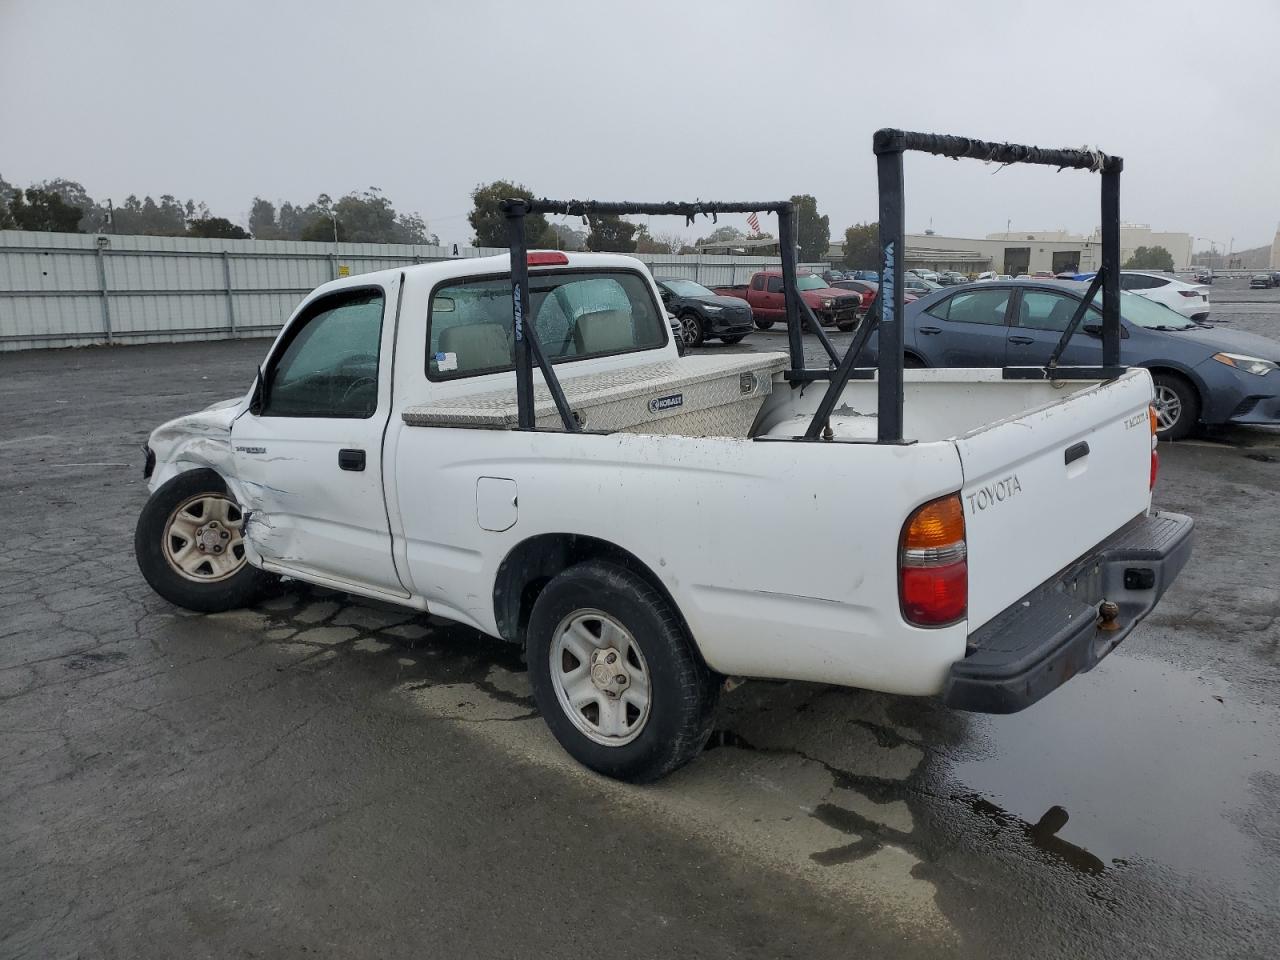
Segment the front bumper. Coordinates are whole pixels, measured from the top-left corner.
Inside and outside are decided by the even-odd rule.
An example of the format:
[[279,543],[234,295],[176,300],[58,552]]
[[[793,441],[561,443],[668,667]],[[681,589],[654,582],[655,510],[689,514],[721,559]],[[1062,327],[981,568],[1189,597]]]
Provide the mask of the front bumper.
[[[1134,519],[1058,575],[1045,582],[968,636],[967,656],[952,666],[941,697],[952,708],[989,713],[1013,713],[1032,705],[1077,674],[1086,672],[1113,650],[1152,609],[1182,569],[1191,553],[1193,520],[1175,513],[1155,513]],[[1098,610],[1104,600],[1116,603],[1120,612],[1108,628],[1103,626]]]
[[736,315],[712,314],[704,315],[707,334],[714,336],[734,335],[750,333],[754,326],[752,313],[748,312]]
[[[1232,412],[1227,422],[1236,425],[1280,425],[1280,396],[1272,395],[1249,395],[1239,402]],[[1277,375],[1273,371],[1272,376]]]

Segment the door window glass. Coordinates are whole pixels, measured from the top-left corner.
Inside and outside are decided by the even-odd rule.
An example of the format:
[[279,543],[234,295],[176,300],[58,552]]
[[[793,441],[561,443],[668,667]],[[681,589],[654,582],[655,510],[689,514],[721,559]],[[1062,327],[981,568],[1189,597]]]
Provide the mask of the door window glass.
[[778,293],[782,292],[783,286],[783,277],[768,277],[767,282],[767,292],[772,293]]
[[960,292],[930,307],[926,312],[935,317],[953,322],[974,323],[988,325],[1001,325],[1005,323],[1006,310],[1010,294],[1009,289],[995,289],[991,290],[975,290]]
[[369,418],[377,408],[379,358],[384,299],[381,291],[362,290],[325,297],[311,306],[291,332],[291,337],[268,372],[263,409],[264,416]]
[[1026,328],[1059,332],[1065,331],[1069,321],[1080,304],[1080,300],[1057,292],[1041,290],[1024,290],[1021,305],[1019,309],[1019,326]]

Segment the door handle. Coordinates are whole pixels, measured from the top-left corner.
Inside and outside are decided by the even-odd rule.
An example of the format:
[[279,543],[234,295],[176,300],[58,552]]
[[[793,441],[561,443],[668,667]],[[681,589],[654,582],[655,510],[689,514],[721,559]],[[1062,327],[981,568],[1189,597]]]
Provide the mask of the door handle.
[[1021,336],[1010,336],[1008,339],[1010,343],[1021,345],[1029,345],[1035,342],[1033,338]]
[[1064,463],[1068,465],[1089,455],[1090,449],[1088,442],[1082,441],[1067,448],[1064,453]]
[[338,456],[338,464],[340,469],[350,471],[364,471],[366,464],[366,454],[363,449],[339,449]]
[[942,332],[940,328],[933,326],[926,326],[918,328],[921,334],[931,335],[939,334]]

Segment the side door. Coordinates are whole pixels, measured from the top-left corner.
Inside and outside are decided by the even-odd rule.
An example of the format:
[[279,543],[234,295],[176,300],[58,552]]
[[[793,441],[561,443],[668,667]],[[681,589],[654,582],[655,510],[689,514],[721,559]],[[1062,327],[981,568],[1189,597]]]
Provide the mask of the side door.
[[929,366],[950,367],[1003,367],[1006,361],[1008,308],[1013,288],[985,287],[961,290],[938,301],[918,314],[915,321],[916,346]]
[[760,312],[765,318],[777,320],[785,317],[785,296],[783,292],[783,277],[779,276],[760,277],[764,282],[764,288],[761,297],[762,308]]
[[390,375],[399,280],[389,284],[353,287],[317,298],[300,312],[273,349],[262,374],[261,386],[250,408],[231,427],[235,464],[252,518],[246,534],[251,546],[276,569],[350,582],[406,596],[394,565],[383,481],[383,438],[390,408]]
[[[1007,362],[1008,366],[1042,366],[1047,363],[1080,302],[1079,298],[1062,291],[1032,288],[1023,288],[1016,311],[1016,322],[1009,327]],[[1059,364],[1066,366],[1101,366],[1102,352],[1100,336],[1086,331],[1085,324],[1101,324],[1101,314],[1091,307],[1060,357]]]

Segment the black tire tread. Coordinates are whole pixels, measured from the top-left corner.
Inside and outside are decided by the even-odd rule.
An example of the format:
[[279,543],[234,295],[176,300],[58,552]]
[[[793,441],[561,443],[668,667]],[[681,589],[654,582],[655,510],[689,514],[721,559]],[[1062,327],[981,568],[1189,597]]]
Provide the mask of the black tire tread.
[[177,606],[203,613],[222,612],[251,605],[274,579],[269,574],[247,563],[233,578],[215,583],[200,584],[182,578],[171,569],[163,554],[161,539],[168,516],[178,503],[198,493],[226,493],[225,480],[213,470],[199,469],[178,474],[165,483],[150,496],[139,515],[134,536],[135,557],[144,578],[156,593]]
[[1191,435],[1198,426],[1201,410],[1201,402],[1198,391],[1188,378],[1178,373],[1159,371],[1152,374],[1153,381],[1158,385],[1162,383],[1172,387],[1180,394],[1182,401],[1182,412],[1178,422],[1173,429],[1158,435],[1161,441],[1176,441],[1184,439]]
[[[683,622],[662,595],[643,577],[615,563],[590,559],[561,572],[541,593],[530,621],[530,642],[540,619],[539,606],[557,583],[591,582],[604,590],[629,595],[638,603],[654,613],[662,632],[676,641],[673,646],[679,662],[672,664],[677,686],[675,711],[678,717],[676,735],[664,742],[648,743],[649,755],[630,760],[624,753],[635,754],[645,735],[623,747],[602,747],[587,740],[574,730],[571,734],[581,740],[586,750],[575,750],[548,720],[554,735],[575,759],[605,775],[635,783],[652,783],[691,761],[701,752],[711,732],[721,679],[707,667],[694,647]],[[539,661],[545,648],[539,641],[528,657],[535,693],[545,717],[549,710],[562,714]],[[613,763],[592,762],[592,755],[605,750]],[[650,675],[654,676],[653,658],[660,652],[649,648],[644,655],[650,662]],[[609,613],[606,600],[597,604]],[[656,723],[653,714],[648,724]]]

